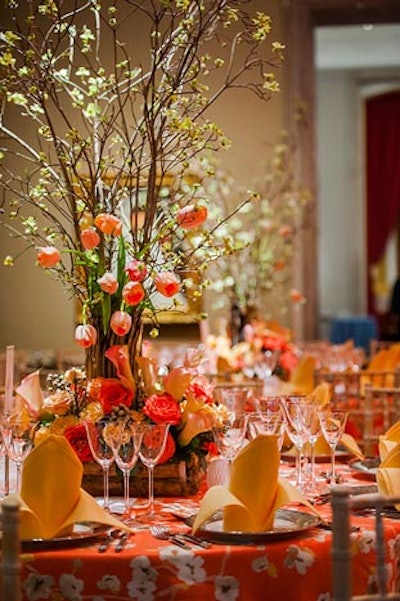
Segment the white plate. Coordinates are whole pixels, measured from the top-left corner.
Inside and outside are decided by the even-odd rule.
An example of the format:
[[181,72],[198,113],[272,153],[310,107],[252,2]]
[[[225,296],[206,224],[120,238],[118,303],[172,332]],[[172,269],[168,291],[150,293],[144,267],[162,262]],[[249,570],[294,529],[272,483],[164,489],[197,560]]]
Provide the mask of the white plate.
[[274,525],[272,530],[260,532],[251,532],[223,531],[223,524],[222,520],[210,521],[198,530],[196,534],[200,537],[215,543],[238,545],[244,545],[261,544],[272,541],[279,540],[295,536],[305,531],[318,525],[319,519],[316,515],[295,510],[285,509],[278,509],[275,515]]
[[49,539],[39,538],[21,540],[21,546],[23,551],[30,550],[39,550],[65,548],[85,545],[90,544],[96,540],[101,536],[104,536],[109,529],[110,531],[110,525],[88,522],[75,523],[72,532],[67,534]]

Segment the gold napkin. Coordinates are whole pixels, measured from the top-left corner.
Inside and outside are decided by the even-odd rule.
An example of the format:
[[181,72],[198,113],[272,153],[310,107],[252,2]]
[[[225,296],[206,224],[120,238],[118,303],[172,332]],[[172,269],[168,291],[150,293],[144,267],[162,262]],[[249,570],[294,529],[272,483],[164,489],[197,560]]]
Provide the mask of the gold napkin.
[[282,384],[281,390],[282,394],[291,394],[308,395],[312,393],[314,389],[314,373],[316,365],[316,361],[314,357],[310,356],[306,356],[301,359],[291,374],[289,381]]
[[300,502],[309,505],[296,488],[286,481],[278,479],[278,471],[280,458],[276,435],[260,435],[251,441],[240,451],[233,464],[228,488],[221,485],[211,487],[206,493],[203,498],[193,526],[194,533],[217,511],[224,508],[223,527],[225,531],[259,532],[268,530],[272,528],[276,510],[281,506],[291,502]]
[[[379,493],[384,495],[397,496],[400,494],[400,444],[397,443],[386,456],[377,470],[376,479]],[[400,505],[396,505],[396,509],[400,510]]]
[[103,524],[119,529],[130,530],[127,526],[104,511],[88,493],[81,488],[81,483],[83,472],[83,466],[65,437],[57,435],[51,435],[38,444],[26,458],[23,466],[21,484],[21,515],[20,534],[22,540],[37,538],[49,539],[66,533],[71,530],[74,524],[80,522],[91,522]]
[[389,454],[400,442],[400,421],[397,421],[387,430],[385,434],[379,437],[379,445],[378,443],[379,454],[381,461],[384,461]]

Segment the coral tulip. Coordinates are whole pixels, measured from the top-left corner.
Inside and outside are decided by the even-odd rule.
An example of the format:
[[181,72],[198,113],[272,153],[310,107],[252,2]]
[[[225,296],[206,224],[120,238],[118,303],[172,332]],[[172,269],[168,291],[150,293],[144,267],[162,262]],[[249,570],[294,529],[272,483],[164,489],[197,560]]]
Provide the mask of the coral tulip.
[[147,274],[147,268],[145,264],[139,260],[133,259],[127,265],[125,269],[128,275],[130,281],[137,281],[141,282],[146,278]]
[[75,330],[75,340],[78,345],[84,348],[88,348],[95,345],[97,341],[97,332],[93,325],[87,324],[89,325],[78,325]]
[[83,246],[85,250],[91,250],[97,247],[100,243],[100,237],[94,227],[89,227],[82,230],[80,234],[80,239]]
[[175,274],[171,272],[165,271],[158,273],[154,279],[154,283],[156,288],[159,293],[166,297],[171,297],[175,295],[179,292],[180,286],[179,280]]
[[56,266],[59,262],[61,258],[60,253],[57,248],[50,246],[45,247],[40,247],[38,250],[37,259],[41,267],[46,268],[52,268]]
[[207,219],[208,214],[207,207],[200,205],[187,205],[178,211],[176,219],[179,225],[183,228],[188,230],[196,227],[200,225]]
[[131,306],[135,306],[139,304],[143,299],[145,295],[145,292],[141,283],[139,282],[128,282],[124,287],[122,291],[122,296],[124,300],[127,304]]
[[98,284],[99,284],[102,291],[108,294],[114,294],[117,290],[119,285],[117,280],[114,275],[110,272],[105,272],[102,277],[97,280]]
[[112,235],[117,236],[121,234],[122,228],[122,222],[118,218],[113,215],[106,213],[102,213],[97,215],[94,221],[95,224],[101,232],[108,235]]
[[127,312],[123,311],[117,311],[112,314],[110,321],[110,326],[112,330],[115,334],[119,336],[123,336],[128,333],[131,328],[132,322],[132,318]]

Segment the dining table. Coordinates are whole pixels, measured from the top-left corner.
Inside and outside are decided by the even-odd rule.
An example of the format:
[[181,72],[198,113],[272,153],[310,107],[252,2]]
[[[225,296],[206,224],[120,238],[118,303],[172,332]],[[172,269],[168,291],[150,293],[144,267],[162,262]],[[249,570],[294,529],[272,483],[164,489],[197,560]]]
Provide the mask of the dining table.
[[[200,531],[201,539],[212,543],[204,546],[186,542],[183,548],[173,542],[156,538],[147,526],[136,527],[123,542],[122,550],[117,551],[118,539],[109,538],[107,549],[101,548],[106,533],[102,531],[57,540],[23,541],[21,553],[22,601],[50,600],[55,601],[196,601],[255,601],[263,599],[294,601],[328,601],[332,600],[331,563],[332,533],[330,528],[331,510],[329,499],[329,484],[323,482],[323,476],[329,469],[329,463],[317,463],[317,478],[327,495],[320,498],[320,503],[312,509],[303,505],[292,505],[287,508],[295,517],[315,517],[314,510],[319,513],[318,519],[293,521],[293,528],[271,530],[253,537],[247,533],[230,533],[227,538],[217,530],[204,528]],[[352,515],[352,524],[356,527],[352,542],[352,563],[354,594],[374,590],[375,559],[373,515],[368,514]],[[195,514],[206,488],[206,483],[195,496],[156,498],[157,523],[165,525],[175,533],[190,532],[190,516]],[[337,468],[341,480],[359,492],[376,486],[372,469],[356,469],[355,462],[340,459]],[[400,520],[395,514],[384,518],[386,534],[388,573],[395,578],[395,552],[400,544]],[[290,461],[281,461],[282,477],[287,477],[292,467]],[[133,499],[133,506],[140,504],[144,499]],[[136,509],[136,517],[140,516],[140,509]],[[118,500],[112,498],[112,507]]]

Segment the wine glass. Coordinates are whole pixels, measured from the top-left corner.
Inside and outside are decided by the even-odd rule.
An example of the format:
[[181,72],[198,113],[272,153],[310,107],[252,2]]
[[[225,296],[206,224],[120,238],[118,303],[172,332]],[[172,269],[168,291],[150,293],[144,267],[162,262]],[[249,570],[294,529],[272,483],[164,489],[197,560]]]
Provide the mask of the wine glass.
[[220,419],[217,424],[214,425],[212,429],[213,438],[219,452],[228,462],[228,478],[230,474],[232,463],[235,458],[242,447],[244,442],[247,426],[248,415],[243,412],[237,414],[231,413]]
[[123,474],[124,484],[124,512],[122,518],[125,524],[129,524],[133,522],[130,512],[130,495],[129,488],[131,471],[138,461],[139,451],[141,445],[143,434],[142,426],[140,422],[127,421],[119,424],[119,431],[118,435],[112,438],[112,443],[114,454],[116,464]]
[[5,418],[1,426],[1,431],[4,442],[5,449],[8,456],[16,465],[16,491],[20,492],[21,476],[21,469],[24,461],[33,448],[34,444],[34,438],[38,423],[37,420],[27,419],[22,416],[11,415]]
[[144,523],[152,522],[159,519],[155,514],[154,509],[154,469],[165,449],[169,428],[169,424],[155,424],[147,423],[142,425],[142,440],[139,452],[139,456],[143,464],[147,467],[148,473],[148,508],[147,512],[140,515],[137,520]]
[[228,412],[235,414],[242,413],[245,411],[246,405],[249,395],[249,390],[247,386],[241,386],[239,385],[235,386],[223,385],[215,388],[214,395],[217,402],[225,406]]
[[321,434],[321,425],[319,417],[319,404],[310,402],[313,410],[309,417],[310,419],[308,426],[309,433],[308,438],[308,442],[310,446],[310,475],[308,487],[307,489],[309,493],[313,494],[318,491],[316,491],[315,457],[315,446],[317,441]]
[[304,396],[288,396],[283,399],[282,406],[285,416],[285,425],[286,431],[290,439],[296,448],[296,479],[295,486],[302,492],[304,484],[302,464],[303,458],[302,451],[305,444],[309,437],[310,431],[310,423],[313,410],[313,403]]
[[348,416],[348,412],[340,410],[333,410],[327,409],[325,410],[320,410],[318,414],[323,435],[331,450],[331,473],[329,477],[331,482],[335,483],[337,480],[335,464],[335,456],[336,448],[341,437],[344,432]]
[[115,438],[118,426],[106,418],[102,418],[96,421],[84,420],[84,424],[86,431],[90,449],[95,460],[102,468],[103,472],[103,507],[106,511],[110,511],[109,492],[109,474],[110,468],[113,463],[115,458],[113,448],[116,444]]

